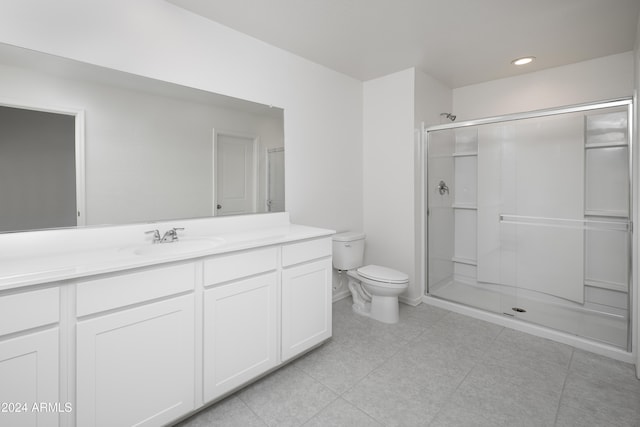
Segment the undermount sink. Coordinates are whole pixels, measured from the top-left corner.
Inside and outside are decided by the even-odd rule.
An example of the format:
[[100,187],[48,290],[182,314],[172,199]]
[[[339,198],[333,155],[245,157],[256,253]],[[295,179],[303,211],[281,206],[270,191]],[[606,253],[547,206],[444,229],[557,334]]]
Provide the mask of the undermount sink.
[[221,238],[214,237],[210,238],[185,238],[174,242],[143,245],[126,248],[120,250],[129,251],[136,255],[146,256],[161,255],[175,255],[205,250],[219,246],[226,242]]

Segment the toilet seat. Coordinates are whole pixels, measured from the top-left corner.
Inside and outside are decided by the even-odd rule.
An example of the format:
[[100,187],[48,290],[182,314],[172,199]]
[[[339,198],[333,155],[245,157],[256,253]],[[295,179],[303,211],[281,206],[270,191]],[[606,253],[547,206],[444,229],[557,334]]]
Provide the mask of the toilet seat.
[[392,285],[397,284],[406,284],[409,278],[407,274],[389,268],[376,265],[366,265],[368,266],[361,267],[356,270],[358,274],[364,278],[377,282],[384,283]]

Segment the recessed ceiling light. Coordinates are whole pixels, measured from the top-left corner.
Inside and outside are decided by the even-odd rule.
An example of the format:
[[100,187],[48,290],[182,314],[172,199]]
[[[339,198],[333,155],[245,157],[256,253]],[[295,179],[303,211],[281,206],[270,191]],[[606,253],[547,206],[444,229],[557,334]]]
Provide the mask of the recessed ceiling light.
[[520,66],[523,65],[529,64],[535,60],[535,57],[533,56],[527,56],[529,57],[524,57],[518,58],[510,62],[514,65]]

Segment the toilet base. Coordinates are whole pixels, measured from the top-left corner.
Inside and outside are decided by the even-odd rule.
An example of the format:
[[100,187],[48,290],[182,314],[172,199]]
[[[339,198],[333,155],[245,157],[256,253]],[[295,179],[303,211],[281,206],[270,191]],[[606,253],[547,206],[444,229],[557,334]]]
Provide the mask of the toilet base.
[[371,303],[370,317],[381,322],[393,324],[399,322],[399,304],[397,296],[373,296]]
[[356,313],[384,323],[388,323],[392,324],[399,322],[399,304],[397,296],[382,296],[372,295],[367,292],[358,281],[350,278],[348,286],[352,294],[353,299],[352,310]]
[[368,317],[370,317],[371,312],[370,311],[371,304],[370,303],[366,303],[363,305],[365,306],[354,303],[353,305],[352,303],[352,310],[356,313],[363,316]]
[[356,313],[365,316],[369,317],[371,312],[371,299],[370,295],[366,293],[359,283],[352,279],[349,279],[348,287],[352,295],[353,302],[352,306],[352,310]]

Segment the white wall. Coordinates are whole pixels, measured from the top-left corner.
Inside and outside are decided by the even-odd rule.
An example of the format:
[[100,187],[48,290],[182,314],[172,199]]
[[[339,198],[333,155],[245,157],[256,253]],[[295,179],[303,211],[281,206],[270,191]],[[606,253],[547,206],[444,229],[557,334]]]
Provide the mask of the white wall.
[[412,68],[364,83],[363,109],[364,209],[364,231],[367,235],[365,263],[379,264],[405,272],[410,276],[410,288],[405,295],[405,301],[415,303],[421,299],[423,286],[419,276],[419,264],[416,259],[420,244],[421,222],[416,214],[419,207],[419,189],[416,173],[419,169],[419,154],[418,147],[420,123],[437,124],[440,112],[451,110],[451,92],[448,88],[426,74]]
[[467,120],[573,104],[631,96],[633,88],[633,52],[627,52],[620,54],[604,57],[569,65],[454,89],[453,94],[453,108],[457,118],[457,122]]
[[286,206],[293,222],[339,229],[362,229],[362,84],[358,81],[261,42],[160,0],[130,0],[91,1],[82,0],[36,1],[5,0],[0,17],[0,42],[12,44],[129,72],[280,107],[285,108],[286,182]]
[[447,112],[452,112],[452,89],[429,75],[417,69],[415,71],[415,113],[414,120],[416,129],[420,128],[421,122],[425,122],[425,127],[436,125],[441,123],[440,113]]
[[414,89],[415,75],[413,68],[365,82],[363,100],[363,165],[364,231],[366,235],[365,263],[377,264],[405,272],[410,275],[410,283],[413,289],[415,282],[413,249],[415,244],[414,223]]

